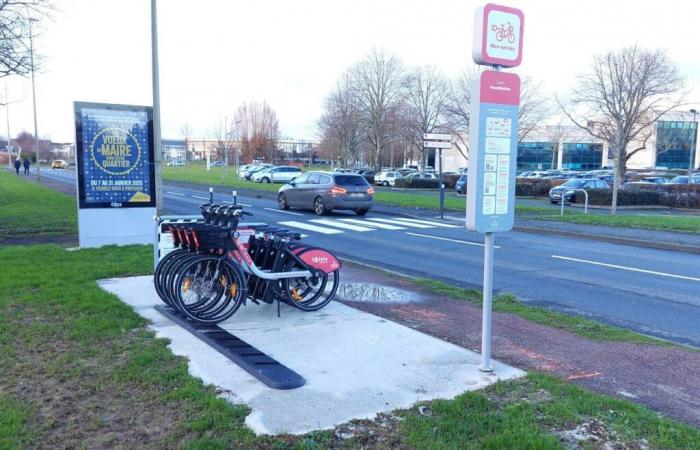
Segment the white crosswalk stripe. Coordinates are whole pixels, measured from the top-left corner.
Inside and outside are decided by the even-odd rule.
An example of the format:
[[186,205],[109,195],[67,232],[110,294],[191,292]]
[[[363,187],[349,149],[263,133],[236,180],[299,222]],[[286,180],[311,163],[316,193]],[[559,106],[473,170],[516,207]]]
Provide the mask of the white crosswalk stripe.
[[380,223],[372,223],[366,220],[352,219],[339,219],[340,221],[347,222],[364,226],[367,226],[380,229],[391,230],[405,230],[406,227],[392,225]]
[[370,218],[367,220],[374,221],[383,223],[387,223],[395,225],[400,225],[406,227],[412,227],[425,229],[432,228],[436,227],[432,225],[427,225],[418,223],[414,223],[404,222],[393,219]]
[[427,225],[431,225],[436,227],[449,228],[461,228],[460,226],[456,225],[443,223],[439,222],[429,221],[418,219],[398,217],[393,218],[393,219],[409,223],[417,223]]
[[278,222],[280,225],[312,231],[324,234],[338,234],[343,233],[343,231],[336,229],[314,225],[307,223],[295,221],[284,221],[282,222]]
[[310,222],[326,225],[343,229],[347,229],[349,230],[362,232],[369,231],[373,231],[373,228],[369,228],[364,226],[355,225],[347,223],[344,223],[337,221],[325,219],[315,219]]

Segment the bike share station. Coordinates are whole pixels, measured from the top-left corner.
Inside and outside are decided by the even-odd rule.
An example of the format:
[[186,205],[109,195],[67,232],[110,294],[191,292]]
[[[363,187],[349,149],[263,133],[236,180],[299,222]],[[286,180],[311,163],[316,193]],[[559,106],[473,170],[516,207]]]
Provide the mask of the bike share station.
[[[466,391],[479,389],[496,381],[522,376],[522,371],[490,359],[490,274],[493,257],[493,232],[512,227],[518,92],[517,75],[485,70],[474,84],[482,86],[473,92],[471,146],[473,158],[469,168],[468,228],[486,233],[484,303],[484,351],[482,355],[402,325],[333,301],[340,283],[341,261],[328,251],[312,246],[312,240],[292,231],[255,222],[254,211],[237,204],[236,193],[216,194],[211,190],[208,202],[192,205],[191,216],[151,216],[147,227],[140,221],[133,235],[149,234],[147,243],[154,243],[154,275],[99,281],[100,286],[134,308],[160,337],[169,338],[172,353],[186,357],[190,374],[216,386],[221,396],[234,403],[245,403],[252,409],[245,422],[257,434],[302,433],[331,427],[351,420],[373,418],[379,413],[410,407],[418,401],[454,397]],[[142,174],[153,168],[153,134],[149,121],[144,135],[135,132],[134,119],[114,105],[108,105],[109,118],[79,113],[76,105],[78,153],[84,164],[78,168],[79,185],[102,186],[101,197],[112,198],[111,186],[143,186]],[[505,66],[501,49],[498,64],[488,60],[491,43],[509,39],[500,28],[513,24],[509,32],[519,39],[518,62],[522,48],[522,12],[490,4],[476,11],[480,47],[485,49],[480,61]],[[118,199],[154,199],[152,182],[145,193],[126,193]],[[102,202],[100,208],[128,213],[126,201]],[[101,170],[101,166],[122,167],[122,172]],[[106,215],[100,226],[107,228],[112,217]],[[106,238],[96,245],[115,243]],[[80,192],[86,199],[90,191]]]

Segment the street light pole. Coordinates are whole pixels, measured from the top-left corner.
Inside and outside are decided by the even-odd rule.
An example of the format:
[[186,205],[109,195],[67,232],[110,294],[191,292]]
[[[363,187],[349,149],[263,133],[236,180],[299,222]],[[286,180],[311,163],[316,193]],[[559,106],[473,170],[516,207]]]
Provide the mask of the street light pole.
[[159,79],[158,47],[157,34],[157,0],[151,0],[151,40],[152,62],[152,85],[153,107],[153,121],[154,143],[155,167],[155,175],[156,209],[159,214],[163,207],[162,180],[161,176],[162,166],[161,139],[160,106]]
[[29,25],[30,56],[32,92],[33,109],[34,131],[34,136],[35,150],[36,164],[37,178],[39,181],[41,177],[40,172],[39,143],[38,127],[37,122],[36,97],[35,90],[35,71],[34,62],[33,45],[32,20],[30,17],[28,21]]
[[5,89],[5,100],[6,114],[7,136],[7,143],[6,148],[8,152],[8,167],[11,171],[12,167],[12,161],[10,149],[11,149],[10,143],[11,139],[10,129],[9,112],[9,103],[7,87],[7,82],[5,79],[4,91]]
[[689,111],[693,114],[693,123],[695,124],[695,128],[692,135],[693,139],[692,140],[692,144],[689,150],[689,164],[688,183],[690,183],[690,177],[695,165],[694,163],[695,157],[697,153],[697,139],[696,137],[698,133],[698,123],[696,118],[697,112],[696,108]]

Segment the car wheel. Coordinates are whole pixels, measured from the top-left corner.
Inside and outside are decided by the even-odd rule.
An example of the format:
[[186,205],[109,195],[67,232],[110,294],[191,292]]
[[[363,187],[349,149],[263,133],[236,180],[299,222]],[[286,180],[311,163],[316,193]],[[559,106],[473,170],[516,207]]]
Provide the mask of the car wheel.
[[263,178],[262,178],[261,182],[264,183],[270,183],[270,179],[266,177],[265,177]]
[[317,197],[314,201],[314,211],[316,215],[321,216],[325,215],[330,211],[328,211],[322,198],[321,197]]
[[287,210],[290,208],[287,202],[287,201],[286,197],[284,193],[280,193],[278,197],[278,203],[279,209],[283,210]]
[[389,185],[388,181],[383,181],[382,184],[382,186],[386,187],[390,186]]
[[357,209],[359,210],[355,210],[355,214],[359,216],[365,216],[367,214],[368,210],[369,209]]
[[555,200],[550,200],[550,203],[552,204],[556,204],[559,202]]

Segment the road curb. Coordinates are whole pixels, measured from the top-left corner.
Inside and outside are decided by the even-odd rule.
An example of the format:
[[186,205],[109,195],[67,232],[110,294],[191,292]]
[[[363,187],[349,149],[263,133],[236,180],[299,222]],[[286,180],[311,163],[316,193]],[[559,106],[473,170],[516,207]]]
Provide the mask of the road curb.
[[516,225],[512,228],[515,231],[567,237],[572,237],[580,239],[642,247],[657,249],[687,252],[692,253],[700,254],[700,247],[666,242],[653,241],[606,235],[597,235],[544,227],[533,227]]

